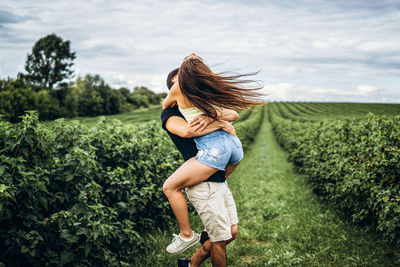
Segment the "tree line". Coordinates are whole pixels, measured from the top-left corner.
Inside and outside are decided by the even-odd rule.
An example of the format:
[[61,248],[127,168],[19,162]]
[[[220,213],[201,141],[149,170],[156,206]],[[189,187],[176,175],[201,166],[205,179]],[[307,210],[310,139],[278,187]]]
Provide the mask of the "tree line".
[[74,73],[72,69],[73,61],[76,57],[75,52],[70,52],[70,41],[63,41],[61,37],[54,34],[49,34],[36,42],[26,60],[25,67],[26,73],[18,73],[17,78],[10,78],[0,79],[0,116],[12,122],[17,122],[26,110],[38,110],[40,120],[49,120],[62,117],[93,116],[115,114],[126,112],[142,107],[147,107],[153,104],[160,104],[166,93],[157,94],[145,87],[135,87],[133,91],[123,87],[118,89],[111,88],[99,75],[88,74],[73,81]]

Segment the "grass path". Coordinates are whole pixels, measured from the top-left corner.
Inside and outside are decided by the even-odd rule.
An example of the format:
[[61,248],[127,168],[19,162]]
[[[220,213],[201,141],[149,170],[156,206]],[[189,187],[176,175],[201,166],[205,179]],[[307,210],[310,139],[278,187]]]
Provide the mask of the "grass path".
[[[400,254],[398,249],[391,247],[383,242],[369,230],[354,226],[342,219],[333,209],[322,203],[312,192],[304,177],[293,172],[292,165],[286,160],[286,154],[277,143],[272,132],[270,123],[265,120],[253,145],[247,152],[243,161],[228,181],[237,205],[239,217],[239,237],[227,247],[228,266],[400,266]],[[155,245],[148,255],[141,258],[140,266],[176,266],[176,260],[178,256],[169,255],[163,251],[171,239],[172,233],[161,232],[157,236]],[[192,224],[199,232],[202,228],[198,216],[193,216]],[[178,257],[189,257],[196,250],[193,248]],[[209,259],[203,266],[212,266]]]

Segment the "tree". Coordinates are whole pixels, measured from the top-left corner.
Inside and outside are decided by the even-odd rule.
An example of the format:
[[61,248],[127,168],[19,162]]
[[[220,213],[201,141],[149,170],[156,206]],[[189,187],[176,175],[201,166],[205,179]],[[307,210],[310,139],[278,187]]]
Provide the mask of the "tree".
[[166,98],[168,94],[165,92],[160,93],[156,94],[159,96],[160,100]]
[[17,117],[24,114],[25,110],[31,110],[36,108],[37,104],[35,91],[21,80],[8,79],[6,80],[2,80],[0,84],[0,114],[4,114],[6,119],[12,122],[16,122],[20,119]]
[[103,79],[98,75],[93,75],[87,74],[84,78],[80,77],[77,78],[74,89],[73,90],[75,95],[78,99],[78,112],[79,116],[94,116],[104,114],[103,107],[103,103],[104,101],[97,89],[98,87],[102,87],[105,83]]
[[130,94],[130,90],[124,87],[122,87],[117,90],[126,98],[128,98],[129,94]]
[[74,65],[73,61],[75,58],[75,52],[70,52],[70,41],[63,41],[61,38],[54,34],[49,34],[36,42],[32,49],[32,53],[27,55],[27,61],[26,59],[25,69],[27,73],[26,78],[33,83],[43,85],[49,88],[51,88],[64,80],[72,77],[73,72],[70,68]]
[[62,85],[64,86],[59,86],[57,90],[54,90],[50,91],[58,101],[60,106],[60,117],[74,117],[78,116],[78,96],[74,95],[73,91],[73,87],[68,85]]
[[113,114],[121,113],[126,100],[124,96],[120,91],[113,89],[108,85],[105,82],[99,75],[93,75],[87,74],[84,78],[80,77],[77,78],[73,91],[78,100],[78,108],[80,116],[91,116]]
[[49,120],[58,118],[60,115],[60,108],[58,100],[53,95],[52,97],[52,93],[45,89],[36,93],[36,105],[35,109],[38,110],[40,120]]
[[135,87],[133,93],[131,94],[135,95],[133,96],[140,95],[146,98],[147,98],[147,102],[150,104],[160,104],[161,98],[160,96],[156,94],[152,91],[146,87],[142,86],[138,87]]

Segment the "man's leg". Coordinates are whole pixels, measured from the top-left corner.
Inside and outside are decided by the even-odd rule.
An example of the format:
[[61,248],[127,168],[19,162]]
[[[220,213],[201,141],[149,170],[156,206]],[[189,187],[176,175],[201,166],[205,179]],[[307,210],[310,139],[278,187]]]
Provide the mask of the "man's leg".
[[[196,209],[205,227],[210,234],[210,238],[213,240],[226,240],[224,241],[211,243],[208,239],[204,244],[192,257],[190,261],[190,266],[198,266],[211,255],[213,266],[226,266],[226,243],[231,241],[237,237],[237,221],[236,209],[233,201],[233,204],[225,200],[229,197],[233,199],[227,186],[225,183],[204,183],[187,189],[187,194],[190,201]],[[236,225],[231,225],[232,221]],[[212,198],[207,198],[212,195]]]
[[211,261],[213,266],[216,267],[225,267],[226,265],[226,242],[228,241],[223,241],[211,243],[208,239],[203,245],[203,246],[199,248],[190,260],[190,266],[193,267],[197,267],[201,265],[205,260],[211,256]]
[[207,240],[196,252],[191,258],[190,261],[190,266],[193,267],[198,267],[203,262],[207,259],[209,258],[210,254],[211,244],[210,240]]
[[[213,266],[226,266],[226,245],[238,237],[238,221],[236,207],[232,194],[228,187],[226,193],[224,196],[224,205],[229,215],[229,221],[234,224],[230,226],[232,237],[224,243],[218,242],[212,243],[210,252],[211,256],[211,259]],[[227,182],[226,185],[227,186]]]
[[[192,257],[190,261],[190,266],[195,267],[200,266],[200,264],[210,257],[210,252],[212,244],[211,244],[210,240],[206,240],[203,245],[204,246],[200,247]],[[226,245],[230,243],[232,241],[237,238],[238,234],[238,224],[236,224],[231,226],[231,230],[232,238],[226,241]]]
[[226,265],[226,241],[221,241],[219,242],[215,242],[211,243],[210,256],[212,264],[215,267],[225,267]]

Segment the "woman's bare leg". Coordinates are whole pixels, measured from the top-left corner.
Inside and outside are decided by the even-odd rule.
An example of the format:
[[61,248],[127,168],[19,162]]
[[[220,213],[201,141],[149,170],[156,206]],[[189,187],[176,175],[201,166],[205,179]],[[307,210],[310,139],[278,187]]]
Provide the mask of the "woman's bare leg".
[[228,178],[233,172],[239,164],[240,162],[237,163],[232,165],[227,165],[225,171],[225,177]]
[[186,187],[195,185],[200,183],[204,181],[217,171],[217,169],[207,166],[199,162],[195,158],[191,158],[178,168],[165,182],[163,186],[163,190],[169,201],[172,209],[177,219],[179,225],[181,237],[188,238],[192,237],[192,231],[189,220],[187,205],[186,200],[181,190]]

